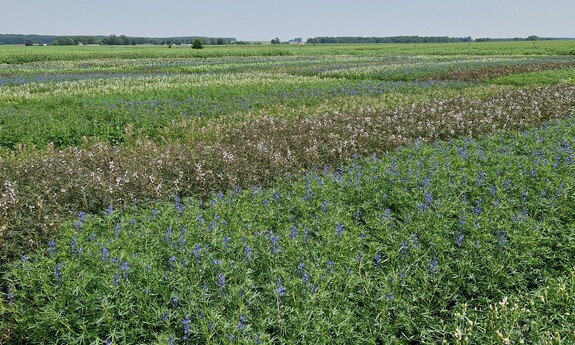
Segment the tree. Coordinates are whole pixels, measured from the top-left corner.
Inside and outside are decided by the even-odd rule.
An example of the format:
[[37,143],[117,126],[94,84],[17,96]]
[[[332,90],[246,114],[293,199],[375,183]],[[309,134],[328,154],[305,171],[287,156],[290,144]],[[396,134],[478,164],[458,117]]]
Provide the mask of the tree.
[[109,36],[109,37],[104,39],[104,44],[111,45],[121,45],[122,43],[122,39],[119,37],[113,34]]
[[195,38],[192,44],[192,48],[195,49],[203,49],[204,47],[200,38]]
[[280,44],[280,41],[278,37],[275,37],[277,38],[271,40],[271,44]]

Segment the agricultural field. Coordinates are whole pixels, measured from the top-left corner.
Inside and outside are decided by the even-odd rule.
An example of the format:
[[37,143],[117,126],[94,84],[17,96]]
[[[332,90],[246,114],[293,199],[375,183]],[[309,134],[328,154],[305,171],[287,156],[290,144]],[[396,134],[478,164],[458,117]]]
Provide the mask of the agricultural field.
[[0,47],[0,344],[40,343],[93,344],[155,343],[160,344],[230,343],[503,344],[566,344],[575,342],[575,41],[503,43],[262,46],[208,47],[202,50],[178,47]]

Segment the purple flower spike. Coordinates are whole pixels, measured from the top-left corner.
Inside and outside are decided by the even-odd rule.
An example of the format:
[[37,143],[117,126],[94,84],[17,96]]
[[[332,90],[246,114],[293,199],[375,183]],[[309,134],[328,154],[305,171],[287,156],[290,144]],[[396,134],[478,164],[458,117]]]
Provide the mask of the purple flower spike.
[[225,278],[223,274],[219,273],[218,272],[216,286],[217,286],[220,293],[222,292],[225,286]]
[[342,235],[343,225],[339,223],[336,226],[336,231],[337,235],[341,237]]
[[281,279],[278,279],[276,282],[276,287],[275,291],[278,299],[281,299],[285,294],[285,290],[283,286],[281,284]]
[[460,233],[456,236],[455,241],[458,247],[461,247],[462,245],[463,237],[464,237],[463,233]]

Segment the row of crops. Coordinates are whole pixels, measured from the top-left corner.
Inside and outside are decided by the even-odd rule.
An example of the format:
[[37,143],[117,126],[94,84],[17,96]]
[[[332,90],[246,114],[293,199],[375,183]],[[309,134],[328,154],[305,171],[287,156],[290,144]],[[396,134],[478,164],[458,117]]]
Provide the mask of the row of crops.
[[5,47],[0,49],[0,251],[2,278],[0,293],[0,343],[307,343],[558,343],[574,341],[575,261],[573,254],[575,188],[574,175],[575,45],[571,42],[522,42],[493,44],[366,45],[210,47],[201,51],[162,47]]

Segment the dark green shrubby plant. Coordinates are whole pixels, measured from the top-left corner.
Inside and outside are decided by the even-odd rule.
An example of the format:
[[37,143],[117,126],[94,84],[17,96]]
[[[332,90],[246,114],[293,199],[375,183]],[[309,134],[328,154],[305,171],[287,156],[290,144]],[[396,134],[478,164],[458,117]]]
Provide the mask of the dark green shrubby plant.
[[192,46],[193,49],[203,49],[204,47],[202,42],[201,39],[197,38],[195,39],[194,40]]
[[56,341],[66,343],[371,343],[410,342],[433,343],[485,343],[575,341],[573,312],[575,252],[574,227],[575,121],[571,118],[523,132],[501,134],[479,140],[468,138],[426,145],[419,142],[381,158],[353,159],[338,167],[313,170],[267,188],[256,187],[212,194],[207,198],[175,199],[171,202],[141,204],[122,209],[107,208],[101,217],[82,212],[52,240],[45,242],[40,252],[10,263],[6,274],[7,290],[0,294],[0,328],[8,331],[12,343]]

